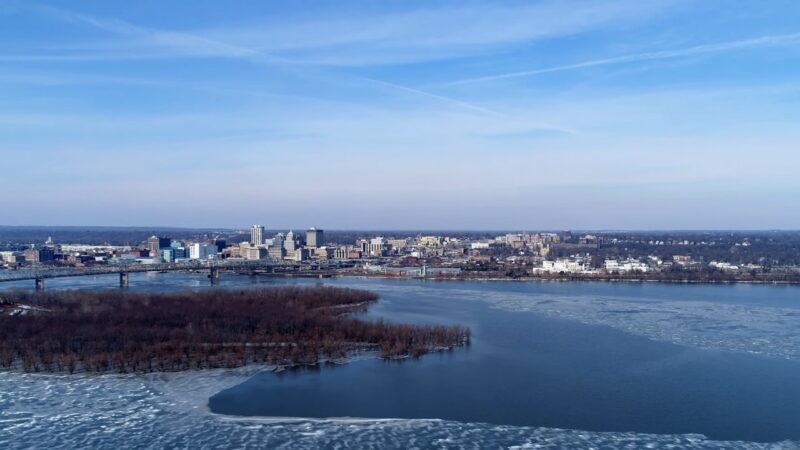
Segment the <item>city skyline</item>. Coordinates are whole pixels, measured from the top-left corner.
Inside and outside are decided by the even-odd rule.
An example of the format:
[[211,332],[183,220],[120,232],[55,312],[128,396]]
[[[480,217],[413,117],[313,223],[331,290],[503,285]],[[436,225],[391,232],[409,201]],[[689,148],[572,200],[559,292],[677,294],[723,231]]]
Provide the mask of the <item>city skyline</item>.
[[326,229],[531,230],[798,229],[800,212],[792,207],[800,193],[798,143],[800,47],[800,11],[792,1],[743,2],[634,1],[442,2],[324,2],[315,4],[233,3],[227,7],[195,3],[25,2],[0,0],[0,140],[7,194],[0,196],[3,225],[84,225],[248,228],[256,217],[270,228],[304,230],[311,223]]

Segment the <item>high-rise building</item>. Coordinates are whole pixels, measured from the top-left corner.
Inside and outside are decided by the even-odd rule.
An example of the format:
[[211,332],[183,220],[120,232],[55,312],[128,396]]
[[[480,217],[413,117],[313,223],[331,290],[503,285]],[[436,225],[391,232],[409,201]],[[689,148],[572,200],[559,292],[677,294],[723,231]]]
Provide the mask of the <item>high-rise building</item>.
[[216,245],[207,243],[193,243],[189,248],[189,258],[194,259],[206,260],[211,258],[216,257],[218,249]]
[[171,242],[170,238],[158,237],[154,235],[147,239],[147,247],[151,256],[157,256],[161,255],[160,249],[164,248],[169,248]]
[[307,230],[306,237],[306,243],[307,247],[312,248],[322,247],[324,244],[324,234],[323,230],[312,227]]
[[284,249],[285,237],[286,236],[281,233],[277,233],[271,240],[270,248],[279,248]]
[[214,245],[216,245],[218,253],[219,252],[220,252],[227,246],[225,241],[226,240],[217,238],[213,241]]
[[260,225],[253,225],[251,228],[251,236],[250,243],[253,245],[260,245],[264,244],[264,226]]
[[285,237],[284,243],[284,247],[287,253],[290,254],[294,253],[297,248],[297,244],[296,239],[294,233],[290,230]]

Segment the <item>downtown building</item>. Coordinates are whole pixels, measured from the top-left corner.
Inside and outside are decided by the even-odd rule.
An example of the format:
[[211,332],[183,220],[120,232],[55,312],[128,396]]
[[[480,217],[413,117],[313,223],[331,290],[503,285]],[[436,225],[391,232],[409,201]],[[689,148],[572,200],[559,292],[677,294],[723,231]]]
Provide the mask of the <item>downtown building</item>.
[[309,248],[313,248],[322,247],[324,244],[324,231],[320,229],[316,229],[315,227],[312,227],[307,230],[306,237],[306,246]]
[[161,249],[170,248],[171,241],[169,238],[159,237],[154,235],[147,239],[147,248],[151,256],[157,257],[161,255]]
[[261,225],[253,225],[251,228],[251,234],[250,241],[251,245],[256,246],[264,244],[264,232],[265,228]]
[[212,259],[216,258],[218,250],[218,246],[214,244],[204,243],[195,243],[189,246],[189,259],[203,260]]

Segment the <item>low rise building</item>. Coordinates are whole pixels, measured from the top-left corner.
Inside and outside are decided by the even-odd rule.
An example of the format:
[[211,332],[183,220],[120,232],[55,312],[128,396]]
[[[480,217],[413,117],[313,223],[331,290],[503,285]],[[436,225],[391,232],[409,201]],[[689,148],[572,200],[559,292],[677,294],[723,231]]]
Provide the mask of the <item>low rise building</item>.
[[322,247],[318,247],[314,249],[314,258],[320,260],[328,260],[333,258],[334,251],[333,248],[324,246]]
[[261,246],[248,246],[243,249],[242,257],[247,260],[259,260],[267,258],[267,251],[265,247]]
[[725,271],[737,271],[739,270],[739,266],[726,262],[711,261],[708,265],[710,267]]
[[604,261],[604,270],[607,272],[647,272],[651,269],[648,264],[634,259],[629,259],[622,261],[608,259]]
[[286,255],[286,251],[283,246],[283,242],[280,242],[280,245],[274,245],[268,248],[267,255],[269,259],[276,260],[283,260]]
[[555,273],[587,273],[592,271],[585,260],[561,258],[554,260],[548,260],[542,261],[542,267],[533,269],[534,272]]

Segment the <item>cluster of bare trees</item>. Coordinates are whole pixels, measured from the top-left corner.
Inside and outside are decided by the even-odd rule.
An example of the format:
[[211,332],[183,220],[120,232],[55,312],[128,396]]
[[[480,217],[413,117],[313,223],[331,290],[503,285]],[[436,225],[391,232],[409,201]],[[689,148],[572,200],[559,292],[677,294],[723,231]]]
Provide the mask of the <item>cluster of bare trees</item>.
[[18,316],[0,316],[0,367],[37,371],[69,372],[86,371],[91,373],[173,371],[205,368],[236,367],[251,363],[290,364],[314,364],[321,359],[342,358],[364,349],[379,350],[382,357],[418,356],[431,351],[463,344],[469,341],[469,329],[464,327],[394,324],[361,320],[352,314],[364,310],[378,298],[371,292],[327,287],[282,287],[256,290],[217,290],[163,294],[132,293],[120,291],[92,292],[82,291],[16,292],[3,294],[6,301],[30,306],[32,313]]

